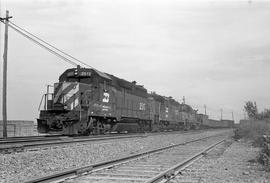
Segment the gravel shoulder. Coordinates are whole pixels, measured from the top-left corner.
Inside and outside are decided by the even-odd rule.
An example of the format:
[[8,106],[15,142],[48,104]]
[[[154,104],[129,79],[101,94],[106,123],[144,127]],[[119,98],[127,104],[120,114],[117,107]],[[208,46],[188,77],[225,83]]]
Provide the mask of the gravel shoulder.
[[180,173],[182,174],[178,176],[170,183],[196,183],[194,182],[201,183],[252,183],[270,183],[270,173],[264,171],[262,166],[255,161],[255,159],[259,152],[259,148],[252,147],[249,142],[241,141],[235,142],[230,140],[216,148],[207,155],[196,162],[189,167],[185,170]]

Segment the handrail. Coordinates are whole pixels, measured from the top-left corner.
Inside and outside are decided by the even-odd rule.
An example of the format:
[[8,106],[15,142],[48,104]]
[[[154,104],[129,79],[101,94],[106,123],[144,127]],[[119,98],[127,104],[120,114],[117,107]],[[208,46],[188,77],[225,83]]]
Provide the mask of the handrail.
[[38,110],[39,112],[43,101],[44,100],[45,100],[44,107],[45,111],[47,108],[48,96],[51,95],[53,97],[54,94],[52,93],[45,93],[47,94],[43,94],[38,108]]
[[38,111],[40,111],[40,108],[42,104],[44,97],[46,94],[43,94],[38,108]]

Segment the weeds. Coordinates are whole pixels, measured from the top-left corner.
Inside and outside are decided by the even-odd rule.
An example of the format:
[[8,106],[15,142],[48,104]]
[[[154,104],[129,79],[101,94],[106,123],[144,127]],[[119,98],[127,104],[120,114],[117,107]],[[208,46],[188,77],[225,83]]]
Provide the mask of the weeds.
[[258,162],[265,166],[267,171],[270,171],[270,136],[263,136],[264,143],[263,144],[262,149],[258,157]]
[[266,122],[260,121],[253,121],[241,126],[239,128],[235,130],[235,133],[234,138],[237,140],[242,138],[244,139],[248,139],[252,141],[252,145],[256,147],[260,147],[261,149],[260,153],[257,159],[258,162],[265,166],[266,170],[270,172],[270,124]]

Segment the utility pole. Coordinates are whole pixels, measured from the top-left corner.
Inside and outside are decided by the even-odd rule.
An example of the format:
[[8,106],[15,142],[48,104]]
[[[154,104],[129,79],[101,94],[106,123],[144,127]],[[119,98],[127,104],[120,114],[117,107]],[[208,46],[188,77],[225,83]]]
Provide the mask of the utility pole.
[[185,96],[183,96],[183,104],[185,104]]
[[204,105],[204,109],[205,115],[207,115],[206,110],[206,105]]
[[7,138],[7,60],[8,42],[8,23],[10,18],[13,18],[9,16],[9,11],[6,11],[6,17],[4,18],[0,18],[0,21],[4,23],[5,23],[5,29],[4,46],[3,63],[3,109],[2,113],[3,119],[3,138]]
[[246,112],[244,108],[243,110],[244,120],[248,119],[246,117]]
[[232,119],[234,122],[234,113],[232,111]]
[[223,109],[219,110],[221,111],[221,121],[223,117]]

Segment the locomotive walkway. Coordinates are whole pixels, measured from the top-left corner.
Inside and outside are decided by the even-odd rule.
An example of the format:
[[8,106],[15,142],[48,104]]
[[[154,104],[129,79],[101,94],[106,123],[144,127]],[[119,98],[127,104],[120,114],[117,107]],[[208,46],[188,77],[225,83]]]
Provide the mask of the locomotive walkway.
[[75,182],[109,182],[107,183],[116,182],[144,182],[148,183],[161,182],[159,181],[165,182],[171,178],[194,161],[202,157],[206,153],[217,145],[225,141],[231,134],[230,132],[224,132],[219,134],[196,139],[177,144],[173,144],[168,146],[129,156],[122,158],[100,163],[71,170],[33,180],[28,181],[29,183],[38,182],[64,181],[68,183]]

